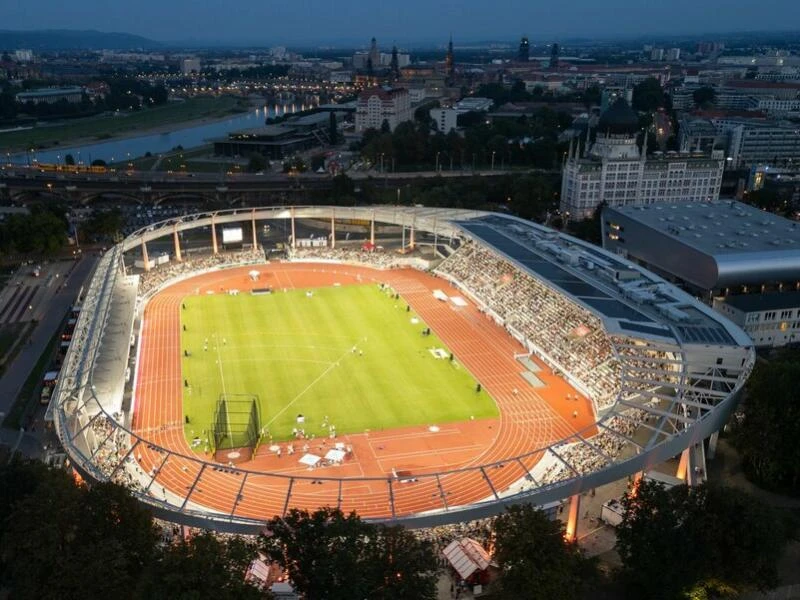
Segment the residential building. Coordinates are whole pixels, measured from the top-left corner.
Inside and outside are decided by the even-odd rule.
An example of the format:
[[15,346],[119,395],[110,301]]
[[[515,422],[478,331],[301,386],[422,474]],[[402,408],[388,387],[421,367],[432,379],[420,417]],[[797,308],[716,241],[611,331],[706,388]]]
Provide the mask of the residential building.
[[800,291],[787,291],[762,294],[748,294],[714,298],[712,307],[744,330],[758,347],[779,347],[800,342]]
[[658,152],[651,157],[646,157],[646,147],[641,151],[636,141],[639,130],[638,116],[622,98],[601,115],[597,128],[596,139],[584,152],[579,141],[576,148],[572,143],[563,168],[560,211],[574,219],[590,218],[601,202],[611,206],[621,206],[683,201],[701,202],[718,198],[724,165],[724,157],[720,150],[710,155],[670,152],[665,154]]
[[457,116],[459,111],[447,108],[434,108],[429,111],[430,116],[436,123],[438,131],[446,134],[457,128]]
[[400,122],[411,120],[413,115],[408,90],[401,88],[391,88],[376,87],[365,90],[360,94],[356,110],[355,123],[356,133],[362,133],[369,128],[380,129],[386,120],[389,127],[392,132]]
[[18,49],[14,51],[14,60],[18,62],[29,62],[33,60],[33,54],[32,50],[28,49]]
[[181,61],[181,73],[184,75],[189,75],[193,73],[200,73],[201,68],[201,64],[199,59],[193,58],[186,58]]

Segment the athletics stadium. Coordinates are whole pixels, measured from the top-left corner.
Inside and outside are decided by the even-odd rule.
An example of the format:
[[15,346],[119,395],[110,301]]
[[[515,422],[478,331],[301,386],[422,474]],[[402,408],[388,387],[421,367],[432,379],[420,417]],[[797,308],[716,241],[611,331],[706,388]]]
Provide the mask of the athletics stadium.
[[751,340],[739,328],[675,286],[619,256],[540,225],[503,214],[442,208],[299,206],[223,210],[169,219],[135,232],[104,254],[81,297],[82,310],[48,412],[73,467],[84,480],[121,482],[159,517],[178,523],[228,532],[255,533],[270,519],[293,508],[339,507],[373,521],[425,527],[491,516],[518,502],[546,506],[679,457],[678,476],[694,484],[704,476],[706,438],[714,439],[732,411],[756,358]]

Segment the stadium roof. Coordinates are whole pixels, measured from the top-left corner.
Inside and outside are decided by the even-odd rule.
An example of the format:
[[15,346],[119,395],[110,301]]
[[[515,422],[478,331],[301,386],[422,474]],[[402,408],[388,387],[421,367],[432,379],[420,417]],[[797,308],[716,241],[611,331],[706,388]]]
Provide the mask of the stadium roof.
[[465,232],[503,255],[536,278],[545,282],[584,306],[602,319],[608,331],[638,337],[675,339],[685,343],[732,345],[747,343],[743,333],[686,293],[639,267],[602,249],[521,219],[499,215],[491,215],[458,222]]

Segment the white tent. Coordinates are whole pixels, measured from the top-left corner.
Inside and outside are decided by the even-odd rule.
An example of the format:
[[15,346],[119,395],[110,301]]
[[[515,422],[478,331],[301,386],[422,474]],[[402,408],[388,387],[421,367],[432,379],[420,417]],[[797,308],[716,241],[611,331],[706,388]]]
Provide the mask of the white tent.
[[443,551],[445,557],[462,579],[466,579],[475,572],[485,570],[491,563],[490,558],[486,550],[476,541],[470,538],[462,538],[464,539],[452,541]]
[[325,456],[325,459],[329,461],[338,463],[343,461],[345,456],[345,452],[341,450],[335,449],[330,449]]
[[300,463],[308,466],[313,467],[317,465],[320,461],[321,457],[317,455],[308,453],[302,456],[299,460]]

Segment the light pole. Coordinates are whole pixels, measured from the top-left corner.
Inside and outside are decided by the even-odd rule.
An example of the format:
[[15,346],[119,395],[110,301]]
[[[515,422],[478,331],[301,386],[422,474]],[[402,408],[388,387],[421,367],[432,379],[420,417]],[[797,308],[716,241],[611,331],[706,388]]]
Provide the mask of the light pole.
[[439,173],[439,160],[440,152],[437,151],[436,156],[436,163],[435,172]]
[[495,156],[496,152],[494,151],[492,151],[491,160],[491,169],[493,172],[494,168]]

